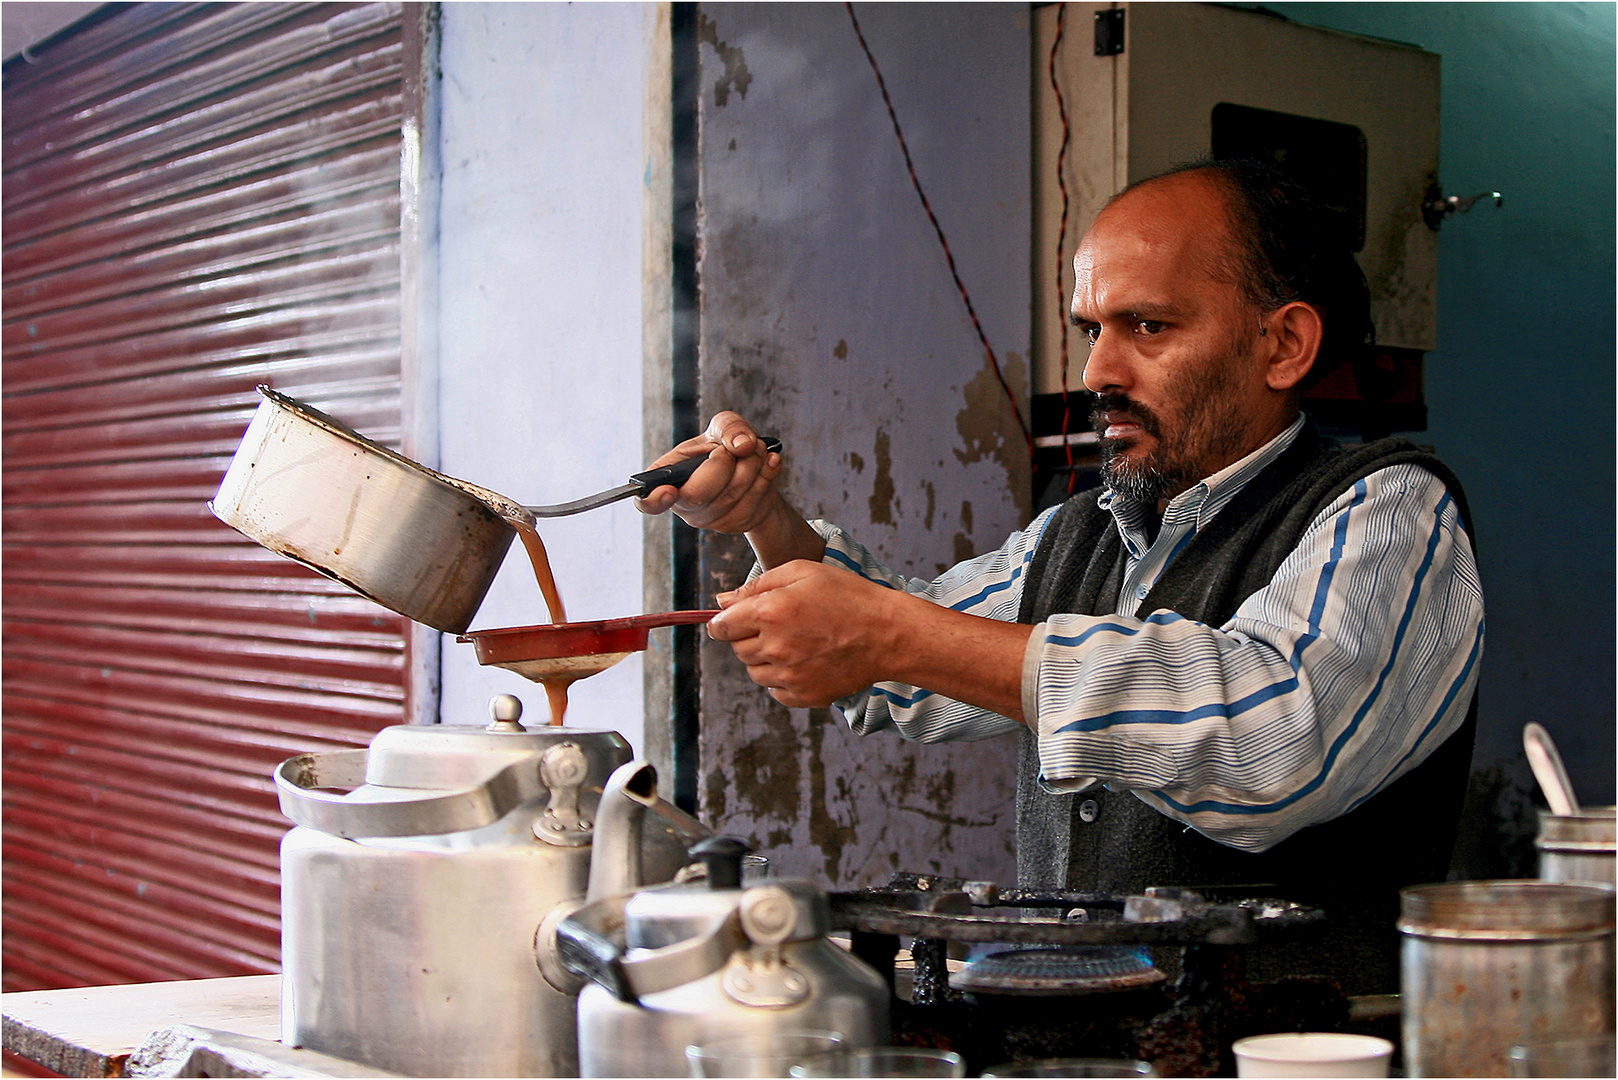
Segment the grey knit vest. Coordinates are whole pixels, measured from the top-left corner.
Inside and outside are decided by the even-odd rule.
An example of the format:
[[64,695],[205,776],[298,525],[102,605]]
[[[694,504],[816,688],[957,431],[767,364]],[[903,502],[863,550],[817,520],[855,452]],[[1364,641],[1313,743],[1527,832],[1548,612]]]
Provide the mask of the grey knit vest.
[[[1221,845],[1147,806],[1131,794],[1099,791],[1057,796],[1038,788],[1035,739],[1023,729],[1016,813],[1019,883],[1026,888],[1067,888],[1132,894],[1150,885],[1236,886],[1324,908],[1350,921],[1392,927],[1400,886],[1445,879],[1463,802],[1475,728],[1475,696],[1465,724],[1424,762],[1351,812],[1335,820],[1307,828],[1256,855]],[[1353,483],[1384,467],[1408,462],[1431,472],[1447,485],[1470,532],[1470,521],[1461,488],[1447,467],[1403,438],[1345,448],[1321,436],[1311,423],[1277,460],[1255,477],[1179,555],[1139,606],[1141,615],[1163,608],[1217,627],[1227,621],[1244,600],[1266,584],[1312,520]],[[1112,614],[1126,563],[1123,544],[1111,514],[1099,507],[1094,489],[1069,499],[1049,522],[1033,557],[1018,621],[1036,623],[1053,613]]]

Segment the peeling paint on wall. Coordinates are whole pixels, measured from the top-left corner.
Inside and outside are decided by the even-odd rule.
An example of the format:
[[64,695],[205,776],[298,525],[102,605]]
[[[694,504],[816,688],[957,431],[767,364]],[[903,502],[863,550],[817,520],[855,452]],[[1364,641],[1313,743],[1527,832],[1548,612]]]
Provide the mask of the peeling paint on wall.
[[714,82],[714,104],[719,107],[727,106],[732,88],[744,100],[752,79],[741,49],[729,45],[719,40],[716,26],[705,13],[698,12],[698,41],[712,46],[720,57],[723,67],[722,73]]
[[893,461],[890,436],[884,428],[879,428],[875,434],[874,456],[876,467],[871,495],[869,501],[871,523],[893,525],[901,506],[897,497],[892,472]]
[[[953,452],[963,466],[986,460],[997,462],[1004,467],[1019,507],[1025,515],[1031,511],[1031,491],[1026,480],[1028,448],[999,376],[989,358],[985,355],[981,368],[963,389],[964,406],[956,413],[956,427],[962,442]],[[1018,401],[1027,401],[1027,369],[1022,357],[1016,352],[1007,352],[1000,360],[1000,372]]]

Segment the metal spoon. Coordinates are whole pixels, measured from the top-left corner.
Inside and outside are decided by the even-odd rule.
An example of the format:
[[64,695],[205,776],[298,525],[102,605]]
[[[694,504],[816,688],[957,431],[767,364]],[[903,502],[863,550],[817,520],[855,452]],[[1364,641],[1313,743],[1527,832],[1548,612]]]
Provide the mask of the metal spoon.
[[1553,813],[1559,815],[1575,815],[1581,811],[1561,757],[1546,729],[1536,722],[1529,722],[1524,726],[1523,737],[1524,747],[1534,774]]

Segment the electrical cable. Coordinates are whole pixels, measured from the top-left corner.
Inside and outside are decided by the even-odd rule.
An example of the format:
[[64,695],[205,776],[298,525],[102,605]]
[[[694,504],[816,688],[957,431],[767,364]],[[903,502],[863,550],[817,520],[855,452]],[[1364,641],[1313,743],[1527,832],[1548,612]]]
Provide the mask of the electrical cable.
[[1070,438],[1071,411],[1068,380],[1069,364],[1069,320],[1062,316],[1066,299],[1063,278],[1066,235],[1070,211],[1070,197],[1066,182],[1064,167],[1071,138],[1071,124],[1057,73],[1057,61],[1065,26],[1066,2],[1058,4],[1055,33],[1048,64],[1048,74],[1057,105],[1063,136],[1056,157],[1056,178],[1061,197],[1060,223],[1056,243],[1056,310],[1060,327],[1060,387],[1062,406],[1060,434],[1065,454],[1067,477],[1067,494],[1072,496],[1076,481],[1073,448]]
[[1031,462],[1035,453],[1033,436],[1013,393],[1006,380],[994,350],[988,339],[960,276],[942,228],[921,185],[884,79],[877,62],[864,36],[850,0],[845,0],[845,6],[859,42],[871,66],[897,138],[911,181],[944,252],[950,273],[959,291],[974,328],[1026,441]]

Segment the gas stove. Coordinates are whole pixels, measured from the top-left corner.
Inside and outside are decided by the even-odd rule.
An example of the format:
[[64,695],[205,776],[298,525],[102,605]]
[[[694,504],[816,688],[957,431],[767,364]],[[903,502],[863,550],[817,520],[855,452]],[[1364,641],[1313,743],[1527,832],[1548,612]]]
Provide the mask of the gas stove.
[[[896,992],[892,1004],[894,1042],[945,1047],[961,1053],[974,1071],[998,1062],[1053,1057],[1128,1057],[1152,1061],[1161,1076],[1234,1075],[1230,1044],[1244,1035],[1287,1030],[1346,1030],[1349,1001],[1330,979],[1296,977],[1261,985],[1249,980],[1245,953],[1252,945],[1308,939],[1324,930],[1324,914],[1288,901],[1227,890],[1152,888],[1133,896],[1058,890],[1001,889],[993,883],[902,872],[885,887],[829,894],[834,928],[849,932],[853,950],[897,987],[895,964],[902,938],[910,940],[915,973],[908,1001]],[[950,971],[951,948],[968,956],[964,967]]]

